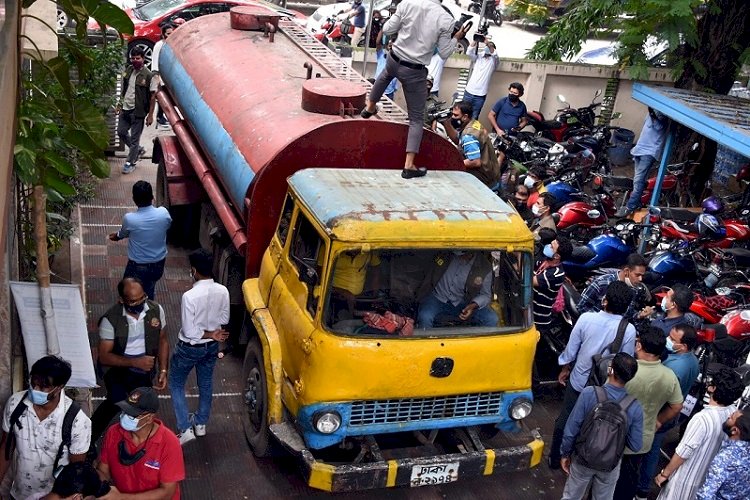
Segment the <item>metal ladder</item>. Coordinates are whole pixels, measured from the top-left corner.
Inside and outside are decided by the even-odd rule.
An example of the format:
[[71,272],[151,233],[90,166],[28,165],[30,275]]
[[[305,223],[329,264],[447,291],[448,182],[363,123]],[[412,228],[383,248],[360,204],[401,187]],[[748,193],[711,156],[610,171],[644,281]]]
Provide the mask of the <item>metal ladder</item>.
[[[316,39],[307,31],[294,22],[286,19],[281,19],[278,26],[290,40],[312,58],[333,77],[360,84],[369,91],[372,85],[350,66],[343,61],[335,52]],[[384,95],[379,102],[380,109],[377,116],[390,121],[408,123],[408,116],[406,112]]]
[[602,99],[602,105],[600,109],[600,113],[598,123],[598,125],[602,125],[609,126],[615,102],[619,88],[619,78],[610,78],[607,82],[606,90]]
[[467,85],[470,73],[470,69],[463,69],[459,71],[459,76],[457,82],[457,86],[455,94],[455,98],[454,102],[463,101],[466,85]]

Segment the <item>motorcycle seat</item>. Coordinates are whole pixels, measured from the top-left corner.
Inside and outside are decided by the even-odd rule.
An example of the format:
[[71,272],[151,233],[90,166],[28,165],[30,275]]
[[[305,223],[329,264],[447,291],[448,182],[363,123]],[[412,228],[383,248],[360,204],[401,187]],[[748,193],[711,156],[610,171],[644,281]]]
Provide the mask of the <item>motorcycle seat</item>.
[[660,210],[662,219],[670,219],[676,222],[686,222],[693,223],[699,214],[696,212],[691,210],[678,208],[668,207],[660,207]]
[[607,186],[621,189],[632,190],[633,186],[633,179],[629,177],[615,176],[608,176],[604,178]]
[[545,120],[543,123],[544,127],[550,129],[555,129],[564,127],[562,123],[556,120]]
[[691,233],[696,234],[698,233],[698,229],[696,225],[692,222],[688,222],[670,219],[669,219],[663,223],[673,226],[682,233],[687,234]]
[[578,263],[583,263],[587,262],[596,257],[596,253],[592,249],[587,246],[578,246],[574,247],[573,251],[570,256],[569,260]]
[[571,312],[574,317],[580,316],[577,305],[580,300],[581,295],[572,284],[566,282],[562,284],[563,289],[563,293],[565,301],[565,307]]

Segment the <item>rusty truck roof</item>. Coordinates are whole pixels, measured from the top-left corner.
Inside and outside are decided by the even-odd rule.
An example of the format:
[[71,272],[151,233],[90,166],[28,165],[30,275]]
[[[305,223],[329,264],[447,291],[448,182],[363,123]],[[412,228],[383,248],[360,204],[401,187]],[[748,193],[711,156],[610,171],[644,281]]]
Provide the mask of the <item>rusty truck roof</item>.
[[[328,232],[344,239],[362,233],[360,226],[380,222],[391,222],[402,229],[408,229],[402,223],[425,221],[436,223],[474,222],[476,226],[497,231],[499,223],[513,230],[512,239],[526,239],[531,237],[516,211],[471,174],[455,171],[429,171],[425,177],[406,180],[401,178],[399,170],[324,169],[313,168],[299,171],[289,178],[289,184],[314,217]],[[399,238],[409,239],[420,236],[413,234],[399,234]]]

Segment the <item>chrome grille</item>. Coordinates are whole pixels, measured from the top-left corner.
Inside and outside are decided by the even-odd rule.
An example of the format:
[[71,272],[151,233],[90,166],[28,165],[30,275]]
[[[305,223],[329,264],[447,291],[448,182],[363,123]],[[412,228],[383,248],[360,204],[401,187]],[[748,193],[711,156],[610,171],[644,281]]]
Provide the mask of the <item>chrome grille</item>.
[[361,401],[355,401],[352,405],[352,411],[349,426],[357,426],[397,423],[452,418],[491,416],[499,414],[502,406],[503,392],[451,396],[404,399]]

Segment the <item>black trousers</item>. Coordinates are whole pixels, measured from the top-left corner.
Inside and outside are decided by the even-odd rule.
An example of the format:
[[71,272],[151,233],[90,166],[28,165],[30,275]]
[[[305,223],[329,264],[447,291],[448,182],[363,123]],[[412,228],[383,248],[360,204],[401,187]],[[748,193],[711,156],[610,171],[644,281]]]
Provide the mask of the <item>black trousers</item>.
[[562,410],[555,422],[550,453],[550,461],[555,464],[559,464],[561,457],[561,446],[564,433],[564,429],[568,419],[581,393],[573,389],[570,380],[568,380],[565,391]]
[[641,464],[646,454],[627,454],[623,456],[620,471],[620,475],[618,479],[614,493],[613,500],[632,500],[636,494],[638,487]]
[[108,427],[111,421],[120,411],[116,403],[125,400],[130,392],[139,387],[152,387],[152,373],[140,373],[124,367],[112,367],[104,376],[104,380],[107,391],[106,399],[97,407],[91,418],[92,424],[91,446],[93,447],[96,442]]

